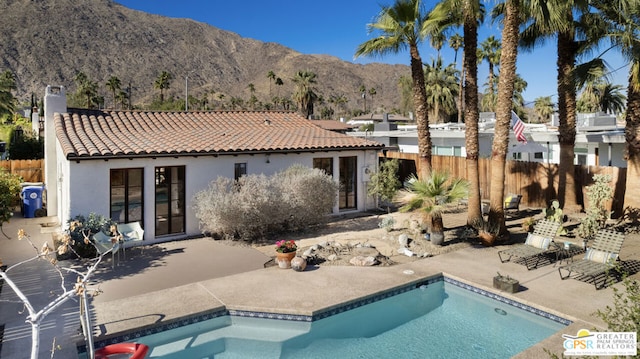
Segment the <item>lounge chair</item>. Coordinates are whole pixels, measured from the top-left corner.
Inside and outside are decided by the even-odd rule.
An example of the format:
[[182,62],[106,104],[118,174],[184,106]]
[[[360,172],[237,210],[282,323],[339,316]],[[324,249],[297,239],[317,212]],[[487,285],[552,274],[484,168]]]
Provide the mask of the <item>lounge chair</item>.
[[[597,233],[592,245],[588,248],[584,258],[576,262],[558,268],[561,279],[569,278],[572,274],[576,274],[575,278],[588,278],[592,279],[596,290],[604,288],[608,280],[610,271],[612,271],[618,258],[624,239],[624,234],[611,230],[602,229]],[[603,283],[598,286],[597,277],[604,275]],[[562,271],[567,271],[564,277]]]
[[118,253],[118,258],[119,256],[120,243],[116,241],[115,243],[111,241],[113,237],[107,235],[100,231],[93,235],[94,244],[99,254],[104,254],[111,249],[112,259],[112,269],[115,265],[115,254]]
[[132,223],[121,224],[117,224],[117,228],[118,232],[122,235],[122,241],[123,255],[126,260],[125,248],[135,246],[141,244],[144,238],[144,231],[141,227],[139,222],[130,222]]
[[502,263],[509,261],[514,257],[522,259],[528,270],[530,270],[537,267],[543,255],[550,251],[549,246],[555,237],[559,227],[559,223],[546,220],[540,220],[535,225],[534,232],[528,234],[526,242],[522,244],[513,245],[508,248],[497,252]]

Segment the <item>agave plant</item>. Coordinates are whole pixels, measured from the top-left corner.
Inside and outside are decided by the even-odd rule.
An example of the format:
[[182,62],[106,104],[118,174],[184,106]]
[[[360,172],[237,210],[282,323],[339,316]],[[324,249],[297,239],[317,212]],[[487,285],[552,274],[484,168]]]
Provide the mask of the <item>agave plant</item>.
[[410,177],[406,184],[406,188],[400,191],[399,196],[399,201],[404,204],[400,209],[401,212],[406,212],[418,210],[424,213],[424,218],[431,221],[431,239],[434,244],[441,244],[444,237],[443,232],[444,228],[442,216],[444,210],[453,204],[458,203],[459,200],[468,196],[468,183],[465,179],[455,178],[453,180],[447,172],[433,171],[429,176],[423,179],[418,179],[414,176]]

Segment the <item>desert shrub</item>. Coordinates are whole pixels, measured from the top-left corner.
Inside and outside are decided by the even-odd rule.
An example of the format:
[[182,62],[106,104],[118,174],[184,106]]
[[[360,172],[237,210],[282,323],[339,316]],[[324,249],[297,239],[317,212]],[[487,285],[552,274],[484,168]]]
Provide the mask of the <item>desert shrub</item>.
[[605,203],[613,198],[613,190],[610,184],[611,180],[611,176],[607,175],[595,174],[593,177],[594,183],[586,188],[586,193],[589,203],[589,208],[586,209],[586,217],[582,220],[580,225],[577,229],[578,235],[586,239],[593,237],[600,229],[605,227],[606,221],[610,218],[611,214],[606,208]]
[[322,171],[298,166],[293,166],[287,170],[269,177],[262,175],[250,175],[241,177],[238,181],[221,177],[210,183],[209,188],[196,194],[194,198],[194,210],[202,232],[228,239],[253,240],[285,231],[291,231],[322,222],[331,211],[335,201],[337,186],[330,177]]

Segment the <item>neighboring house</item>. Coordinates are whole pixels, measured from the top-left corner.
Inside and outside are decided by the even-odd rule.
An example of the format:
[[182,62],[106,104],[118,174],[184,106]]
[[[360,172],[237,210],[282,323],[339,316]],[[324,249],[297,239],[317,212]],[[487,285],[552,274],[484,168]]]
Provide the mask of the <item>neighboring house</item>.
[[376,202],[365,193],[369,170],[377,166],[378,153],[384,146],[379,143],[322,129],[303,117],[290,112],[175,112],[119,111],[67,109],[65,88],[48,86],[45,95],[45,173],[47,192],[47,213],[64,226],[69,218],[93,212],[111,218],[120,223],[140,221],[145,231],[145,240],[151,243],[200,235],[199,223],[192,208],[194,194],[208,188],[209,183],[220,176],[234,178],[247,174],[273,174],[296,164],[324,169],[340,183],[340,189],[336,196],[335,214],[371,209]]
[[[602,114],[578,114],[575,148],[575,164],[584,165],[626,167],[626,161],[623,156],[625,147],[624,125],[617,124],[614,116]],[[520,147],[512,130],[510,136],[509,142],[511,150],[507,158],[535,162],[558,163],[560,158],[557,123],[549,124],[525,124],[524,134],[528,141],[528,146]],[[388,150],[412,153],[418,153],[417,129],[415,125],[396,125],[390,122],[385,128],[384,121],[380,124],[376,124],[373,132],[350,132],[349,135],[361,137],[385,144]],[[466,157],[465,136],[465,125],[456,123],[446,123],[430,125],[433,155],[454,156]],[[494,113],[481,113],[479,125],[479,152],[481,157],[490,157],[494,133],[495,117]],[[524,152],[515,152],[519,147]]]

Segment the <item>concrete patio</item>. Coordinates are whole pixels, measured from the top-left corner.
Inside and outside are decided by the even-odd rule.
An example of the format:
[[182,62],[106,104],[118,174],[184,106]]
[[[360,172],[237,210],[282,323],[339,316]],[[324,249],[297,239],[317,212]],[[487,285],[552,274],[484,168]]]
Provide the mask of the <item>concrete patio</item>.
[[[513,262],[500,263],[497,253],[502,247],[473,246],[449,253],[389,267],[313,266],[302,272],[263,266],[272,258],[258,250],[250,247],[230,246],[204,238],[159,244],[143,248],[127,249],[126,259],[119,261],[115,269],[111,269],[111,258],[107,258],[94,278],[97,287],[103,292],[92,301],[96,341],[128,332],[134,329],[169,322],[186,316],[222,309],[312,315],[343,303],[415,282],[442,273],[481,288],[491,289],[493,276],[498,272],[517,278],[521,284],[521,291],[515,294],[499,293],[505,296],[574,321],[572,325],[519,355],[523,358],[548,358],[542,347],[559,354],[563,351],[561,334],[575,335],[579,329],[603,328],[603,323],[592,314],[612,303],[613,296],[611,288],[596,291],[592,284],[574,280],[561,280],[553,263],[528,271],[525,266]],[[50,317],[44,326],[40,350],[43,358],[49,356],[53,337],[62,348],[54,357],[75,358],[75,341],[80,339],[77,303],[70,302]],[[4,337],[0,354],[2,358],[29,358],[30,328],[24,323],[25,315],[20,304],[3,302],[0,308],[0,324],[4,324]],[[3,228],[13,239],[0,238],[0,254],[6,266],[33,256],[33,249],[23,242],[18,242],[15,234],[18,228],[24,228],[31,234],[36,246],[51,239],[50,234],[41,232],[40,219],[15,218]],[[59,289],[59,279],[46,263],[40,261],[25,265],[13,274],[21,287],[25,286],[36,307],[41,308],[49,298],[48,291]],[[636,246],[626,246],[621,254],[623,261],[638,258]],[[4,285],[0,299],[16,301],[15,295]]]

